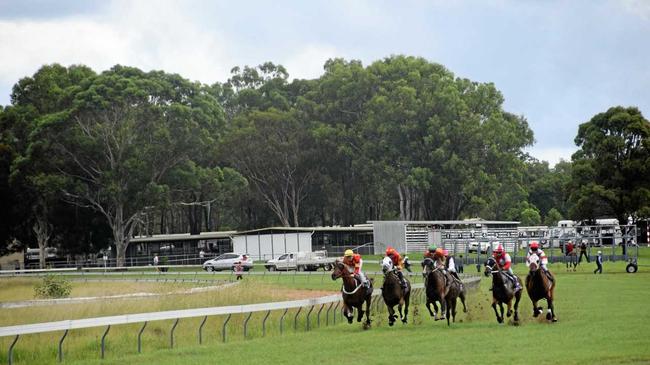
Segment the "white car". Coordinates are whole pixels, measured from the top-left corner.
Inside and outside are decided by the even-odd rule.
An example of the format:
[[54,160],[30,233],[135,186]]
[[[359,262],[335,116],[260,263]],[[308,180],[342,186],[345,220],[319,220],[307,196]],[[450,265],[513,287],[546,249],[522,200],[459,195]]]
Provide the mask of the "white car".
[[490,248],[490,243],[488,242],[481,242],[473,241],[468,243],[468,251],[471,252],[477,252],[480,245],[480,252],[483,253],[487,253]]
[[249,255],[243,254],[229,253],[225,253],[213,259],[203,262],[203,269],[209,272],[214,271],[229,270],[233,270],[238,262],[241,262],[243,267],[244,271],[250,271],[253,267],[253,261]]

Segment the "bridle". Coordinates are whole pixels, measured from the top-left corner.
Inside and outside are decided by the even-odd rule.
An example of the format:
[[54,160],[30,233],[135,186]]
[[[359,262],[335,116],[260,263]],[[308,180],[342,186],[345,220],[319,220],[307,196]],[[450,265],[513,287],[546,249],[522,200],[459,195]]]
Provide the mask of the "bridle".
[[[341,292],[345,294],[350,295],[354,294],[363,286],[361,282],[358,282],[356,278],[354,278],[354,275],[347,272],[345,267],[344,264],[339,262],[336,267],[337,267],[337,270],[341,273],[338,277],[342,278],[343,284],[342,282]],[[344,275],[345,275],[348,274],[354,280],[355,284],[355,288],[351,291],[347,291],[345,288],[345,282]]]

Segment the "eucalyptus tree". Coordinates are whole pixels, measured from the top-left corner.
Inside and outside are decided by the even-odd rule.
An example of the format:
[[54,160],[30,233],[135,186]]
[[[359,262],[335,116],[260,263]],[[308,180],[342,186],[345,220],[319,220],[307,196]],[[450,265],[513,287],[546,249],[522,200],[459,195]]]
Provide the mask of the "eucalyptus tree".
[[650,217],[650,123],[636,107],[626,107],[616,106],[596,115],[587,122],[580,125],[575,141],[579,149],[573,156],[573,165],[570,197],[573,204],[570,215],[574,219],[593,219],[605,215],[612,215],[625,223],[630,215],[634,219]]
[[167,180],[173,170],[211,149],[223,124],[223,112],[217,101],[201,84],[189,82],[179,76],[158,71],[146,72],[130,67],[116,66],[101,74],[84,80],[75,96],[74,106],[59,118],[52,118],[44,127],[51,136],[54,152],[69,163],[59,167],[59,173],[74,183],[64,193],[69,202],[94,209],[105,217],[112,232],[117,255],[117,265],[123,265],[127,248],[136,225],[140,222],[146,208],[157,202],[171,189]]

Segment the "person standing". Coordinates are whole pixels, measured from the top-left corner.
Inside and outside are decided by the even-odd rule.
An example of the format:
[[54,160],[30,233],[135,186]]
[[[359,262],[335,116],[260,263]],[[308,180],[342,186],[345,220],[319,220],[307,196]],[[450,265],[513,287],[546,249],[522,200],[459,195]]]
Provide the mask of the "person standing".
[[598,254],[596,259],[596,263],[597,267],[594,271],[594,274],[598,273],[602,274],[602,252],[598,250]]
[[581,263],[583,255],[584,255],[588,264],[590,261],[589,257],[587,254],[587,246],[585,241],[584,239],[581,243],[580,248],[580,254],[579,263]]

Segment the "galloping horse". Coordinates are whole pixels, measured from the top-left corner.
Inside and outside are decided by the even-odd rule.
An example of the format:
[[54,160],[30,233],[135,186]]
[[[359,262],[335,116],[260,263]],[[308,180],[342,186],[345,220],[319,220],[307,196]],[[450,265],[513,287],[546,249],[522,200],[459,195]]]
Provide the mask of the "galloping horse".
[[[425,277],[426,297],[427,295],[426,307],[432,317],[436,320],[444,320],[447,309],[446,300],[446,296],[449,290],[449,283],[452,279],[444,274],[443,270],[435,266],[434,261],[430,258],[425,258],[422,263],[423,269],[423,274]],[[441,315],[439,319],[437,316],[438,308],[435,302],[440,302],[441,308]],[[434,311],[431,310],[430,304],[433,304]]]
[[450,313],[453,322],[455,322],[457,299],[460,298],[463,306],[463,312],[466,313],[467,311],[465,300],[465,287],[461,285],[458,281],[453,279],[454,278],[448,277],[451,281],[447,295],[445,296],[446,300],[447,312],[446,311],[448,325],[450,325]]
[[526,288],[533,305],[533,316],[536,317],[543,312],[543,307],[538,307],[537,302],[542,299],[546,299],[548,306],[548,311],[546,317],[547,320],[557,321],[554,311],[553,299],[555,283],[540,269],[540,259],[535,253],[529,256],[529,273],[526,278]]
[[362,308],[365,301],[366,307],[365,313],[366,315],[366,320],[364,323],[364,328],[368,328],[371,322],[370,317],[370,308],[373,283],[373,279],[369,279],[370,288],[366,288],[363,283],[356,279],[353,275],[342,262],[337,260],[334,265],[334,270],[331,276],[333,281],[342,277],[343,285],[341,291],[344,304],[343,313],[350,324],[353,322],[353,308],[356,308],[358,313],[357,322],[361,322],[364,312]]
[[[410,282],[405,278],[407,289],[406,293],[403,290],[399,279],[394,270],[394,266],[391,259],[389,257],[385,257],[382,262],[382,270],[384,274],[384,280],[382,288],[382,295],[388,309],[389,317],[388,316],[389,326],[392,326],[397,318],[397,315],[395,315],[394,306],[397,305],[400,318],[405,325],[407,323],[407,319],[411,288]],[[404,307],[404,311],[402,316],[402,307]]]
[[[515,285],[498,266],[496,261],[492,256],[486,261],[485,266],[484,275],[487,276],[492,275],[492,281],[493,287],[492,291],[493,299],[492,306],[494,310],[498,323],[503,323],[504,319],[504,312],[503,303],[507,303],[507,317],[509,317],[513,314],[512,305],[512,299],[515,298],[514,309],[514,321],[519,322],[518,307],[521,296],[521,290],[515,292]],[[500,309],[500,316],[497,310],[497,302]],[[515,276],[516,280],[521,284],[519,277]]]

